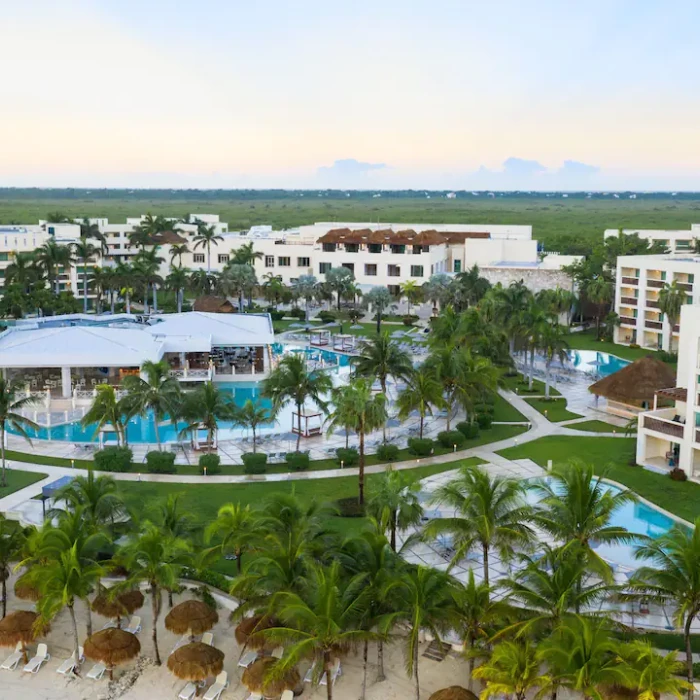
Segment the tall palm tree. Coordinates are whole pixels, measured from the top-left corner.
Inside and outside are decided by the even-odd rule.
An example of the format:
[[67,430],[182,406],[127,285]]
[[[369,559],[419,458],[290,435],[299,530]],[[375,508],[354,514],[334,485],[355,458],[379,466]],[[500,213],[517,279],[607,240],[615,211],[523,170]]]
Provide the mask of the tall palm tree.
[[128,416],[138,415],[146,416],[150,410],[153,414],[155,434],[158,450],[161,448],[159,424],[166,416],[170,416],[171,420],[176,420],[181,394],[178,380],[170,376],[168,363],[163,360],[159,362],[147,361],[142,364],[141,373],[146,377],[131,375],[124,378],[123,385],[127,392],[123,400]]
[[171,590],[176,587],[183,566],[189,563],[191,551],[189,543],[183,539],[167,536],[158,526],[147,522],[136,538],[125,546],[119,558],[129,573],[128,585],[132,587],[146,581],[149,587],[153,612],[152,635],[156,665],[162,665],[158,645],[157,627],[162,607],[162,589]]
[[106,239],[96,222],[91,222],[89,218],[85,217],[80,223],[80,239],[93,239],[99,242],[99,248],[103,253],[106,253],[107,249]]
[[438,312],[438,305],[443,299],[451,281],[450,276],[444,273],[438,273],[432,275],[422,287],[422,291],[424,298],[430,301],[433,306],[433,316],[437,316]]
[[214,438],[218,429],[218,421],[223,420],[231,420],[234,405],[229,394],[218,388],[215,383],[209,381],[202,384],[195,390],[186,394],[179,407],[178,416],[186,421],[186,426],[180,430],[180,434],[185,435],[201,429],[207,430],[207,451],[211,452],[213,448]]
[[386,397],[382,394],[376,394],[372,392],[370,380],[362,379],[355,379],[348,385],[336,387],[333,391],[334,396],[343,396],[336,402],[344,407],[354,406],[353,416],[355,421],[351,424],[348,423],[349,416],[344,412],[338,415],[331,413],[328,417],[328,428],[329,434],[336,428],[341,427],[346,429],[350,426],[359,436],[358,500],[360,505],[364,505],[365,457],[365,436],[369,433],[385,426],[387,418],[386,405]]
[[588,298],[596,307],[596,338],[600,339],[600,324],[604,308],[611,300],[613,296],[613,283],[606,274],[598,274],[588,281],[583,290]]
[[[131,314],[131,298],[133,294],[137,276],[132,266],[123,262],[118,262],[114,270],[114,285],[116,290],[125,300],[126,313]],[[112,313],[114,313],[114,296],[112,296],[111,307]]]
[[508,333],[510,354],[514,356],[516,340],[520,337],[522,330],[522,316],[530,301],[532,294],[522,281],[512,283],[507,287],[496,287],[493,291],[496,309],[496,318]]
[[18,561],[21,557],[26,541],[26,535],[24,530],[18,522],[13,520],[8,520],[4,515],[0,514],[0,581],[2,584],[2,618],[6,617],[7,607],[7,581],[10,576],[10,567],[12,563]]
[[550,374],[552,362],[557,359],[562,363],[568,359],[568,353],[569,345],[567,341],[568,333],[567,329],[559,323],[549,323],[544,325],[539,335],[538,342],[541,350],[543,351],[545,359],[545,397],[549,399],[550,393]]
[[377,334],[381,334],[381,324],[383,314],[392,307],[394,303],[394,299],[388,289],[383,286],[376,286],[369,290],[363,297],[363,305],[367,307],[371,307],[376,316],[376,330]]
[[[689,529],[682,525],[674,525],[672,529],[657,539],[650,540],[637,548],[634,556],[648,562],[637,570],[631,582],[632,591],[646,599],[663,604],[670,604],[674,611],[674,623],[683,629],[686,654],[687,682],[692,685],[694,680],[691,638],[691,628],[700,611],[700,517],[694,521],[694,528]],[[688,688],[688,700],[692,700],[693,690]]]
[[332,388],[332,382],[329,376],[324,372],[312,373],[308,371],[305,356],[301,353],[284,356],[261,385],[261,395],[271,399],[273,413],[277,414],[282,407],[290,401],[294,403],[297,415],[297,441],[296,450],[299,451],[300,440],[302,431],[302,409],[309,399],[317,404],[321,409],[325,409],[327,405],[326,397]]
[[491,287],[490,283],[486,278],[481,277],[478,265],[474,264],[470,269],[456,275],[449,287],[448,291],[448,295],[452,297],[454,305],[461,311],[476,304],[487,294]]
[[250,428],[252,432],[253,442],[253,453],[256,453],[256,432],[259,426],[269,423],[273,420],[270,410],[259,401],[253,401],[249,398],[241,407],[235,406],[232,411],[232,419],[233,423],[247,429]]
[[433,538],[441,534],[453,535],[455,552],[452,559],[452,565],[456,565],[477,547],[481,550],[484,582],[489,585],[489,557],[492,550],[496,550],[502,561],[507,561],[514,555],[515,549],[528,549],[534,538],[534,532],[530,526],[532,510],[525,501],[523,484],[513,479],[491,476],[482,467],[469,465],[461,468],[456,477],[446,484],[436,489],[432,501],[455,511],[455,516],[432,519],[424,529],[424,536]]
[[164,217],[159,215],[154,217],[151,213],[147,213],[141,222],[129,235],[130,243],[139,247],[140,252],[144,253],[147,245],[152,245],[157,234],[170,230],[174,230],[172,222]]
[[309,322],[309,304],[314,298],[317,292],[318,286],[318,281],[316,277],[312,275],[300,275],[296,282],[294,283],[293,288],[305,302],[305,310],[306,316],[305,320]]
[[442,388],[433,371],[429,367],[422,366],[407,377],[405,388],[401,390],[397,398],[398,416],[401,420],[406,420],[413,411],[418,411],[420,418],[419,438],[423,439],[424,423],[426,415],[433,415],[433,407],[439,407],[443,404]]
[[211,542],[212,538],[220,541],[214,549],[223,554],[232,553],[236,558],[238,574],[242,574],[242,561],[244,553],[255,543],[263,539],[264,527],[261,531],[261,517],[251,509],[249,505],[243,506],[239,503],[231,503],[221,506],[218,511],[216,519],[209,524],[205,531],[206,542]]
[[114,272],[111,268],[97,266],[92,268],[92,283],[95,293],[95,309],[97,314],[102,313],[102,304],[104,296],[109,296],[111,302]]
[[190,252],[188,247],[186,243],[176,244],[171,245],[170,250],[170,264],[174,267],[175,258],[178,260],[178,267],[182,267],[182,256]]
[[523,312],[521,318],[523,335],[525,343],[525,363],[527,366],[527,355],[529,350],[530,363],[529,364],[529,390],[533,389],[534,375],[535,354],[541,343],[540,339],[545,331],[555,320],[552,315],[545,310],[537,301],[535,298],[531,297],[527,306]]
[[33,283],[41,278],[41,270],[38,264],[34,253],[24,253],[20,252],[12,255],[10,264],[6,267],[5,281],[5,285],[18,284],[21,288],[23,292],[28,294]]
[[677,281],[673,280],[669,285],[667,282],[659,292],[658,300],[659,310],[667,316],[670,327],[669,344],[669,352],[673,352],[673,330],[679,319],[682,306],[690,301],[686,291],[679,286]]
[[[286,289],[282,277],[269,271],[263,278],[262,288],[265,299],[269,302],[273,304],[275,311]],[[303,275],[300,277],[308,277]]]
[[376,636],[361,626],[363,613],[368,604],[368,590],[365,584],[365,575],[361,574],[346,580],[337,561],[327,568],[317,565],[311,566],[307,586],[302,594],[283,592],[276,595],[272,605],[280,625],[254,634],[273,643],[286,645],[284,655],[276,664],[276,672],[281,673],[296,666],[301,660],[310,657],[314,659],[313,676],[315,682],[319,682],[325,674],[328,700],[333,699],[333,685],[331,674],[335,656],[348,650],[357,644]]
[[6,470],[6,433],[8,428],[26,439],[31,445],[31,441],[28,431],[33,430],[38,430],[38,425],[21,414],[21,410],[32,405],[34,399],[24,396],[20,396],[20,384],[16,381],[9,381],[0,375],[0,453],[2,460],[2,476],[0,480],[0,486],[7,487]]
[[211,244],[215,245],[224,240],[222,235],[218,234],[215,226],[208,226],[201,221],[197,223],[197,232],[193,238],[195,250],[201,247],[205,248],[207,252],[207,272],[211,272]]
[[43,268],[46,273],[50,287],[55,294],[59,294],[60,288],[60,270],[69,266],[73,261],[71,247],[58,244],[53,237],[51,238],[35,251],[35,259],[38,265]]
[[407,300],[407,314],[411,315],[412,305],[418,302],[422,295],[421,286],[414,280],[405,280],[400,286],[401,295]]
[[95,430],[93,438],[106,426],[111,425],[115,432],[118,446],[126,443],[126,408],[123,400],[118,399],[114,386],[107,384],[101,384],[95,387],[95,396],[90,407],[81,420],[81,424],[84,428],[95,424]]
[[190,275],[190,282],[192,290],[201,295],[207,295],[211,294],[213,288],[217,283],[217,278],[215,274],[204,270],[193,270]]
[[56,492],[54,499],[57,503],[63,502],[71,512],[80,509],[83,516],[89,524],[91,529],[96,530],[103,526],[111,524],[125,513],[124,504],[119,494],[116,481],[110,476],[105,475],[95,476],[94,469],[88,469],[86,476],[75,476],[71,481]]
[[419,525],[423,515],[423,510],[419,497],[421,486],[419,481],[409,473],[388,468],[380,480],[376,481],[370,493],[367,505],[367,514],[375,519],[384,532],[388,531],[390,536],[390,544],[392,551],[396,552],[396,539],[397,531],[404,531],[410,527]]
[[167,286],[170,290],[174,291],[176,296],[177,312],[182,313],[184,290],[188,287],[189,281],[189,272],[181,267],[171,267],[170,271],[165,280]]
[[249,265],[237,263],[228,263],[218,280],[218,285],[222,293],[227,296],[234,296],[238,297],[239,303],[239,312],[244,312],[244,295],[257,285],[257,280],[254,269]]
[[345,294],[350,286],[354,284],[354,273],[349,269],[341,266],[332,268],[326,272],[326,283],[331,291],[337,295],[337,310],[341,311],[341,299]]
[[234,263],[254,266],[255,261],[261,259],[263,256],[263,252],[254,250],[254,243],[251,241],[240,246],[234,253]]
[[157,289],[158,285],[162,284],[163,280],[159,273],[160,265],[164,262],[164,258],[160,257],[158,253],[159,248],[157,246],[147,251],[143,251],[138,254],[134,260],[133,269],[136,278],[140,281],[144,288],[144,313],[148,313],[148,292],[152,289],[153,297],[153,310],[157,312]]
[[101,250],[96,247],[85,238],[81,238],[73,244],[73,251],[77,259],[82,262],[83,298],[83,311],[87,314],[88,296],[88,263],[93,261]]

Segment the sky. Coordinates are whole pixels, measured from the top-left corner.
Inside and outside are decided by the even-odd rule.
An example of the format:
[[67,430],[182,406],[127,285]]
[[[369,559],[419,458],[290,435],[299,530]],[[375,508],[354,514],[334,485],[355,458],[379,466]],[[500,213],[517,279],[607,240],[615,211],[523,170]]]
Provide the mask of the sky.
[[695,0],[592,0],[577,3],[558,0],[358,0],[342,3],[325,0],[199,0],[193,3],[149,0],[0,0],[3,34],[0,44],[0,186],[267,188],[585,189],[700,190],[700,3]]

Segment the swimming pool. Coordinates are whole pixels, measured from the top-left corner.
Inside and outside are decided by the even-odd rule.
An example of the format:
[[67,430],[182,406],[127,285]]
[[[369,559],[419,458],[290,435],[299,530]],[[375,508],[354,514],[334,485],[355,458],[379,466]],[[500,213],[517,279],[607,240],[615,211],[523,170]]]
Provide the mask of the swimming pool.
[[572,367],[583,372],[596,374],[600,377],[606,377],[618,371],[631,363],[612,354],[590,350],[569,350],[567,354]]
[[[334,383],[349,373],[350,357],[322,349],[296,346],[277,343],[272,346],[273,355],[278,356],[291,353],[305,353],[311,362],[322,362],[333,379]],[[31,438],[75,442],[90,442],[99,440],[93,425],[83,428],[78,421],[46,428],[28,431]],[[260,398],[260,382],[217,382],[216,386],[223,391],[230,394],[236,405],[241,406],[248,400],[260,399],[263,406],[271,409],[271,400]],[[127,425],[127,439],[130,444],[156,443],[154,420],[153,414],[146,416],[134,416]],[[275,421],[259,427],[260,434],[274,430],[278,432],[291,430],[294,405],[288,404],[279,412]],[[223,421],[219,423],[218,440],[228,440],[248,434],[247,430],[234,426],[230,421]],[[178,441],[178,432],[185,424],[174,425],[168,421],[159,424],[159,435],[162,442]],[[111,434],[105,434],[105,442],[116,442],[116,437]]]

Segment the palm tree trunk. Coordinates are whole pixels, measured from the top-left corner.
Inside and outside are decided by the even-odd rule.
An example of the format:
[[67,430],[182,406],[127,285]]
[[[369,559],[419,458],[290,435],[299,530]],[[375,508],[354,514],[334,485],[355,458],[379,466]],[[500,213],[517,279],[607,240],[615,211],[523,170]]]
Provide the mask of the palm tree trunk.
[[[469,672],[469,678],[468,689],[472,690],[473,681],[474,663],[474,657],[470,655],[468,664]],[[469,644],[469,651],[472,652],[474,651],[474,640],[472,635],[470,635]]]
[[377,314],[376,331],[378,335],[381,331],[381,312],[379,308],[377,308]]
[[158,452],[159,451],[161,451],[161,445],[159,431],[158,421],[158,417],[154,412],[154,429],[157,445]]
[[300,445],[301,431],[301,404],[297,403],[298,432],[297,437],[296,451],[299,452]]
[[173,595],[172,590],[169,589],[168,592],[168,601],[169,609],[172,609],[173,605]]
[[390,545],[393,552],[396,552],[396,542],[397,522],[396,511],[393,511],[391,516],[390,533]]
[[144,297],[143,308],[144,314],[148,314],[149,311],[148,298],[149,285],[147,283],[144,290]]
[[489,561],[489,549],[487,544],[483,543],[482,545],[483,559],[483,564],[484,582],[487,587],[489,584],[489,573],[488,569]]
[[91,636],[93,632],[93,627],[92,622],[90,602],[89,598],[86,596],[84,600],[86,607],[87,616],[86,625],[87,637]]
[[79,638],[76,619],[75,615],[74,604],[70,604],[67,606],[70,614],[73,636],[74,646],[74,651],[76,663],[80,656],[79,647]]
[[528,387],[531,391],[533,387],[534,373],[535,348],[534,343],[533,342],[530,351],[530,367],[529,382]]
[[358,476],[359,498],[359,504],[364,506],[364,491],[365,469],[365,435],[364,426],[362,425],[359,432],[359,471]]
[[448,392],[447,408],[446,425],[446,431],[450,431],[451,418],[452,410],[452,401],[449,399],[451,398]]
[[210,248],[210,244],[211,243],[207,242],[207,274],[209,275],[211,272],[210,262],[211,260]]
[[[382,377],[380,383],[382,388],[382,392],[385,397],[387,396],[386,377]],[[383,442],[386,443],[386,421],[382,425]]]
[[384,661],[384,651],[383,640],[380,639],[378,642],[377,654],[378,658],[378,665],[377,682],[382,682],[385,680]]
[[364,640],[363,657],[363,676],[361,692],[360,700],[365,700],[366,694],[367,675],[368,657],[368,647],[369,643],[368,640]]
[[7,486],[6,475],[6,465],[5,442],[5,422],[3,419],[0,425],[0,450],[2,465],[2,476],[0,481],[3,488]]
[[115,312],[115,301],[116,303],[115,294],[115,290],[111,289],[110,292],[110,309],[112,314],[116,313]]
[[83,305],[84,313],[87,313],[87,275],[86,260],[83,260],[83,294],[84,298],[83,301]]
[[415,681],[416,700],[420,700],[419,670],[418,667],[418,644],[415,644],[413,653],[414,657],[413,661]]
[[158,666],[162,665],[158,647],[157,630],[157,625],[159,610],[158,599],[157,601],[158,591],[157,586],[151,582],[152,609],[153,611],[152,638],[155,655],[155,661]]
[[684,637],[686,656],[687,678],[689,686],[687,693],[688,700],[693,700],[694,694],[694,687],[693,682],[694,678],[693,661],[691,639],[691,628],[694,617],[692,614],[687,617],[684,627]]
[[182,313],[182,294],[183,290],[178,288],[177,293],[177,307],[178,313]]
[[155,283],[152,285],[153,301],[153,311],[156,312],[158,311],[157,302],[157,286]]
[[324,652],[324,672],[326,676],[327,688],[327,700],[332,700],[333,697],[332,668],[331,660],[329,652]]
[[7,585],[6,587],[7,576],[2,574],[2,616],[3,620],[6,616],[7,606]]
[[420,413],[420,426],[419,435],[420,439],[423,439],[424,423],[425,414],[424,411]]
[[253,452],[255,455],[256,451],[256,431],[255,426],[252,426],[253,444]]
[[514,355],[515,351],[515,339],[512,335],[509,339],[509,353],[511,357]]
[[126,313],[129,314],[131,313],[130,296],[129,292],[127,290],[126,295]]
[[242,551],[240,547],[236,548],[235,552],[237,564],[237,571],[239,575],[242,573]]
[[550,370],[551,362],[547,361],[545,364],[545,398],[549,400],[550,392]]

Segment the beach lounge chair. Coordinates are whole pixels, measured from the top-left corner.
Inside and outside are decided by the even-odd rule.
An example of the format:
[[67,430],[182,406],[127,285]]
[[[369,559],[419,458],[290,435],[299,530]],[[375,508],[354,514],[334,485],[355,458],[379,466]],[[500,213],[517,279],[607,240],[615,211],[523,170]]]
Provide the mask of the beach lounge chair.
[[285,690],[282,695],[280,699],[281,700],[294,700],[294,695],[292,690]]
[[142,628],[141,623],[141,616],[132,616],[127,627],[123,629],[132,634],[136,635],[140,633]]
[[102,628],[102,630],[113,628],[117,628],[117,624],[115,620],[109,620]]
[[181,690],[178,696],[178,700],[191,700],[196,696],[197,686],[192,682],[188,682]]
[[218,700],[223,692],[229,685],[227,678],[227,672],[223,671],[217,676],[213,685],[209,687],[204,696],[204,700]]
[[169,654],[171,655],[177,650],[181,647],[189,643],[189,635],[185,634],[180,637]]
[[272,651],[271,655],[273,658],[280,659],[282,658],[284,652],[284,648],[280,646],[281,647],[277,647]]
[[22,643],[18,642],[13,653],[4,661],[0,667],[3,670],[7,670],[14,671],[22,658],[23,658]]
[[84,661],[83,649],[82,645],[79,649],[79,657],[76,661],[75,654],[75,650],[72,654],[70,658],[65,660],[57,670],[57,673],[64,675],[68,675],[69,673],[73,672],[76,666]]
[[50,655],[48,652],[46,644],[40,643],[37,648],[36,655],[23,667],[23,672],[36,674],[40,669],[44,662],[50,660]]
[[[331,685],[334,686],[337,678],[342,674],[342,670],[340,661],[341,660],[337,659],[331,671]],[[320,685],[327,685],[327,676],[325,672],[320,680]]]
[[106,670],[106,666],[101,663],[96,663],[87,674],[87,678],[94,680],[100,680],[103,676]]
[[257,693],[252,693],[247,696],[246,700],[262,700],[262,695],[261,695]]
[[257,652],[253,651],[246,651],[241,657],[238,662],[238,667],[246,668],[256,661],[258,656]]
[[213,633],[209,632],[205,632],[202,636],[201,643],[213,646]]

